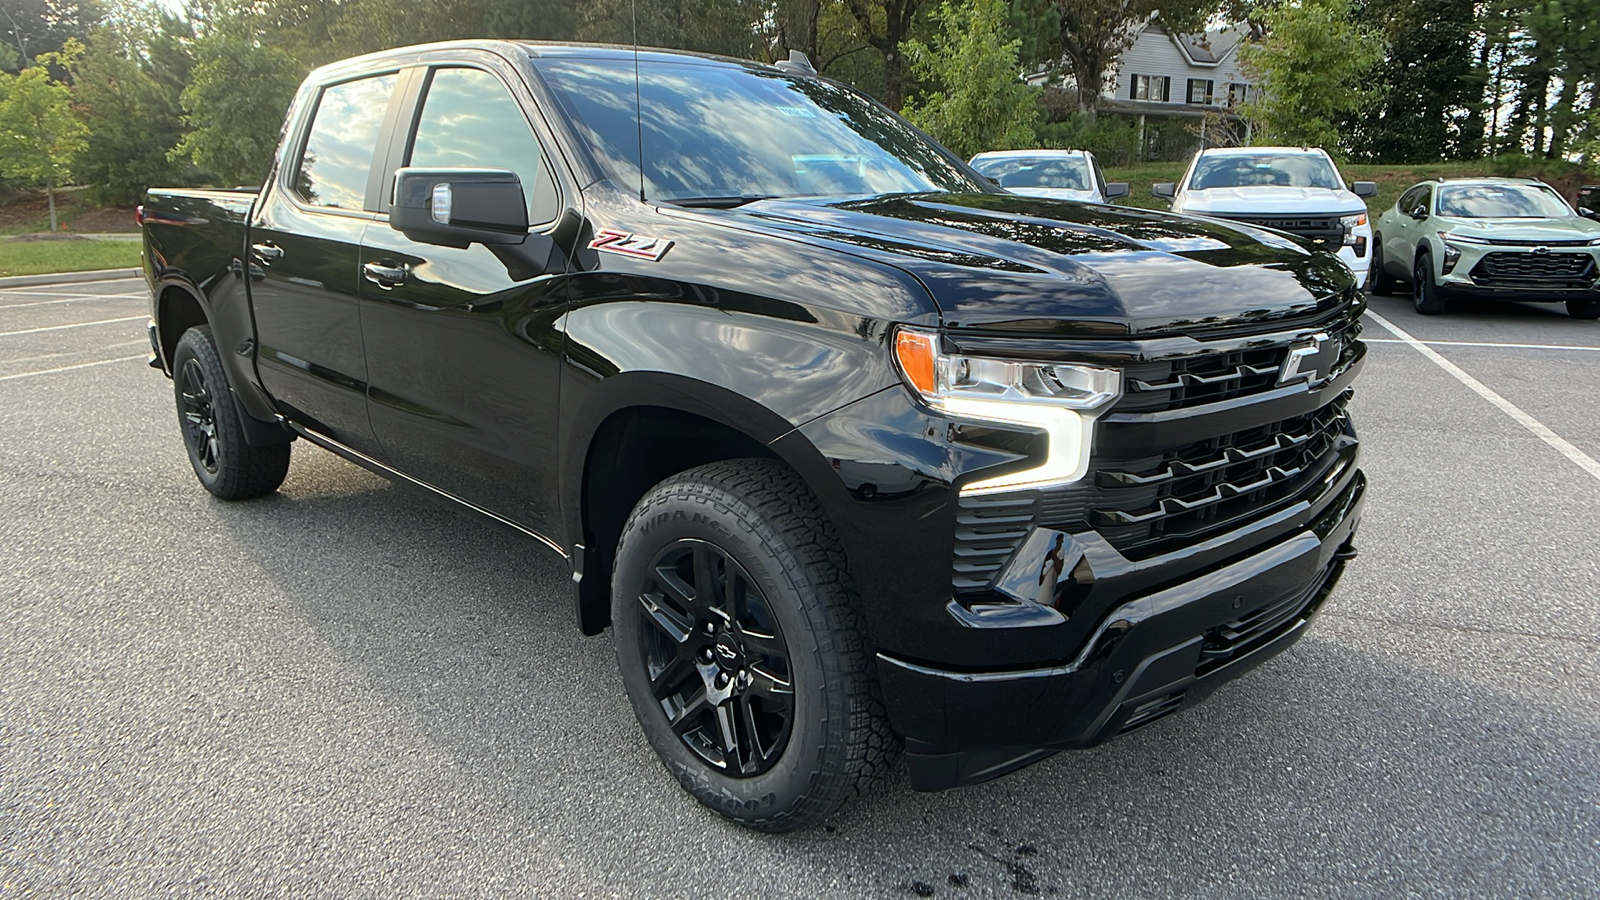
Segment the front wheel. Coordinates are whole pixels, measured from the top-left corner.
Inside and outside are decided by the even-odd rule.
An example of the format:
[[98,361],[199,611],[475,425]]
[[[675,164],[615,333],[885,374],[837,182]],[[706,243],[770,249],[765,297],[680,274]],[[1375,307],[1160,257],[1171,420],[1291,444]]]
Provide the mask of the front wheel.
[[1587,300],[1566,300],[1566,307],[1571,317],[1577,319],[1590,320],[1600,319],[1600,299],[1591,299]]
[[843,555],[814,497],[793,472],[774,460],[745,459],[715,463],[676,475],[647,492],[624,527],[612,578],[614,634],[621,675],[641,727],[665,766],[696,799],[729,819],[762,831],[782,832],[814,825],[865,788],[892,765],[899,746],[885,716],[855,597],[846,577]]
[[1374,234],[1370,251],[1368,276],[1367,283],[1369,290],[1373,295],[1388,296],[1393,294],[1395,286],[1395,279],[1385,270],[1383,256],[1381,235]]
[[1417,312],[1424,315],[1438,315],[1446,312],[1447,302],[1440,293],[1433,278],[1430,254],[1424,253],[1417,257],[1413,273],[1413,300]]
[[285,479],[290,461],[290,444],[255,447],[248,443],[208,325],[189,328],[180,339],[173,356],[173,382],[179,423],[192,467],[203,486],[214,495],[227,500],[249,499],[275,491]]

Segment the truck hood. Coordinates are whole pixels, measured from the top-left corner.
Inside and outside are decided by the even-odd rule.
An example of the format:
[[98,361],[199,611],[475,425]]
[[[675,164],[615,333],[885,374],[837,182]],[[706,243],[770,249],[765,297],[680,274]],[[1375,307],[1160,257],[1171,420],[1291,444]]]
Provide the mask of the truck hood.
[[1512,241],[1533,244],[1548,242],[1567,242],[1586,239],[1600,239],[1600,222],[1578,217],[1568,217],[1556,219],[1454,219],[1441,217],[1435,220],[1445,226],[1444,230],[1450,234],[1495,241]]
[[1312,251],[1286,237],[1265,230],[1129,207],[1083,204],[1005,194],[974,193],[901,195],[822,202],[771,200],[721,212],[728,224],[793,233],[908,270],[928,288],[948,328],[1009,335],[1092,336],[1205,332],[1258,326],[1271,322],[1318,317],[1345,302],[1354,277],[1333,254]]
[[1182,212],[1195,215],[1258,214],[1320,214],[1324,215],[1365,213],[1367,209],[1363,200],[1348,190],[1278,186],[1248,186],[1186,191],[1178,208]]

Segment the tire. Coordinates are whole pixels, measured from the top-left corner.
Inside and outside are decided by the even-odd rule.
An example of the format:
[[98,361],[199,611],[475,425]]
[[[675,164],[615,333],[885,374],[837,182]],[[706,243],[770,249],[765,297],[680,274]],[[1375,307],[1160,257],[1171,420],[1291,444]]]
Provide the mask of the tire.
[[173,381],[178,420],[191,464],[202,485],[215,496],[228,500],[249,499],[274,492],[285,480],[290,460],[290,444],[256,447],[248,444],[239,418],[241,414],[233,398],[208,325],[191,327],[180,339],[173,357]]
[[[714,463],[676,475],[651,489],[634,509],[622,533],[612,577],[614,637],[622,679],[642,729],[666,768],[693,797],[730,820],[760,831],[781,832],[814,826],[889,770],[901,747],[886,718],[856,598],[845,572],[844,556],[814,497],[794,473],[776,460],[744,459]],[[698,601],[704,584],[711,587],[707,603]]]
[[1379,296],[1389,296],[1393,294],[1396,283],[1394,278],[1388,274],[1383,265],[1383,253],[1381,240],[1381,235],[1374,234],[1369,259],[1369,269],[1367,285],[1371,294]]
[[1418,256],[1413,272],[1413,299],[1417,313],[1425,315],[1438,315],[1446,312],[1447,302],[1438,289],[1433,279],[1430,254],[1424,252]]
[[1569,314],[1573,319],[1592,320],[1600,319],[1600,299],[1590,299],[1588,300],[1566,300],[1566,307]]

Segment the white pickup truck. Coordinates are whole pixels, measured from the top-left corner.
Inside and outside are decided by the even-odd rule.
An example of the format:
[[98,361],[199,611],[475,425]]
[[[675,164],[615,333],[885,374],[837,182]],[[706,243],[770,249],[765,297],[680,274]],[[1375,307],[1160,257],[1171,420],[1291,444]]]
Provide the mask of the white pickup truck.
[[1349,266],[1362,287],[1368,270],[1372,231],[1364,199],[1377,195],[1376,182],[1356,181],[1347,187],[1329,155],[1319,148],[1249,147],[1204,149],[1195,156],[1181,182],[1153,184],[1152,193],[1170,200],[1173,212],[1232,220],[1288,232],[1334,251]]

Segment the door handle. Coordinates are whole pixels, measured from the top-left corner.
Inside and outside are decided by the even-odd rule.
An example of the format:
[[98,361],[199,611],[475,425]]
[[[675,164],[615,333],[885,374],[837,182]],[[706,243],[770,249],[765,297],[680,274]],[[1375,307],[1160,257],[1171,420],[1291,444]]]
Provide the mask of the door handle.
[[279,259],[284,255],[284,251],[275,245],[270,243],[260,243],[252,245],[252,251],[264,261],[268,262]]
[[363,274],[366,279],[383,287],[388,288],[403,283],[407,277],[407,268],[403,266],[391,266],[376,262],[368,262],[363,267]]

